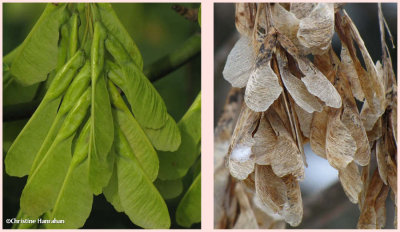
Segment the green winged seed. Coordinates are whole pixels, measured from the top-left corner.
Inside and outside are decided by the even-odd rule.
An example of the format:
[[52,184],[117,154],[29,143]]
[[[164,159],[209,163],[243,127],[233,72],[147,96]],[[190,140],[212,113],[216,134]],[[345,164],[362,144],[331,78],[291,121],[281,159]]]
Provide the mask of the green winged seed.
[[80,22],[79,17],[77,13],[73,13],[70,19],[70,30],[69,49],[69,53],[70,55],[75,54],[78,48],[78,34]]
[[111,109],[111,105],[104,77],[103,74],[94,84],[92,75],[92,96],[91,115],[92,117],[91,134],[89,142],[89,159],[90,163],[89,170],[89,182],[94,194],[98,195],[102,192],[102,188],[107,185],[112,173],[112,164],[108,163],[107,159],[113,143],[114,135],[114,131],[113,118]]
[[88,179],[88,159],[86,159],[88,152],[88,145],[87,140],[89,139],[90,131],[90,117],[81,131],[76,143],[70,166],[61,188],[58,194],[57,199],[50,213],[49,219],[58,218],[62,218],[66,222],[63,224],[50,224],[46,227],[55,229],[58,228],[78,228],[82,227],[89,216],[92,207],[93,195],[89,186]]
[[63,125],[60,129],[56,139],[61,139],[59,140],[65,139],[72,135],[78,128],[82,123],[86,115],[91,102],[91,88],[89,87],[85,92],[79,99],[78,101],[68,114],[64,121]]
[[57,219],[63,219],[66,223],[52,223],[47,225],[47,228],[52,229],[74,229],[83,227],[92,209],[93,195],[89,187],[87,175],[88,175],[88,161],[87,159],[75,167],[71,165],[64,180],[61,188],[58,194],[57,199],[52,210],[51,210],[49,218],[50,220]]
[[63,24],[61,27],[61,34],[60,38],[58,55],[56,68],[55,71],[57,71],[62,68],[65,63],[70,57],[68,56],[69,40],[69,29],[67,24]]
[[141,70],[143,70],[143,62],[141,54],[138,48],[123,25],[119,20],[117,16],[110,3],[97,3],[97,8],[99,12],[102,22],[106,28],[109,34],[114,35],[117,40],[121,43],[126,50],[136,66]]
[[116,139],[117,166],[118,180],[118,189],[121,205],[125,212],[133,223],[144,228],[156,228],[161,229],[170,227],[170,218],[167,206],[164,200],[151,181],[144,172],[142,168],[129,146],[122,132],[120,130]]
[[159,179],[157,179],[154,183],[157,188],[164,199],[169,200],[167,199],[172,199],[177,197],[182,193],[183,189],[183,184],[182,179],[172,180],[168,180],[164,181]]
[[160,151],[172,151],[170,152],[176,151],[179,147],[181,143],[181,135],[178,127],[174,119],[168,114],[168,118],[167,121],[164,126],[158,129],[143,128],[146,134],[155,148]]
[[68,14],[65,3],[61,3],[57,5],[49,3],[37,22],[24,41],[20,49],[19,48],[11,67],[11,72],[17,81],[25,86],[34,84],[43,81],[47,78],[47,74],[56,67],[57,63],[59,32],[60,27],[68,18]]
[[85,65],[83,66],[70,85],[67,90],[63,98],[63,101],[60,107],[59,112],[60,113],[65,113],[69,111],[83,93],[88,87],[90,82],[91,75],[90,62],[86,61]]
[[201,221],[201,173],[195,179],[182,199],[179,204],[176,213],[176,220],[178,224],[184,227],[189,228],[193,223],[197,223]]
[[138,160],[143,168],[143,169],[151,181],[154,181],[157,177],[158,173],[159,165],[157,154],[152,145],[139,125],[129,110],[119,93],[116,87],[109,80],[109,90],[113,106],[116,108],[113,111],[113,117],[117,124],[117,129],[120,128],[127,139],[130,146],[135,156]]
[[121,204],[119,195],[118,190],[118,178],[117,167],[117,163],[115,162],[112,175],[109,182],[107,186],[103,188],[103,193],[106,199],[109,203],[113,205],[114,209],[118,212],[122,212],[124,211]]
[[51,100],[60,96],[68,87],[76,71],[84,64],[85,58],[84,52],[81,50],[79,50],[70,59],[57,73],[54,78],[43,100],[44,101],[46,101]]
[[186,174],[197,158],[200,153],[201,137],[201,95],[200,92],[191,106],[179,122],[178,125],[181,135],[182,140],[180,145],[177,151],[173,152],[159,152],[158,154],[160,162],[160,166],[158,178],[162,180],[172,180],[176,179],[181,178],[186,175]]
[[132,62],[132,60],[131,58],[123,46],[112,34],[108,34],[106,41],[105,39],[105,44],[106,48],[114,58],[120,65],[122,65],[126,63]]
[[85,116],[90,103],[90,87],[82,96],[67,116],[62,125],[54,141],[46,153],[43,157],[35,170],[30,175],[23,191],[21,198],[21,208],[23,212],[33,217],[39,216],[52,208],[57,198],[58,193],[61,187],[71,161],[71,150],[73,135],[81,123]]
[[5,165],[6,173],[12,176],[22,177],[29,174],[36,155],[46,137],[57,114],[57,110],[61,101],[61,97],[60,97],[48,102],[41,102],[39,106],[12,144],[7,153],[5,159]]
[[104,26],[100,23],[102,22],[96,22],[95,24],[93,40],[91,50],[91,59],[92,79],[92,83],[95,83],[100,75],[103,69],[104,63],[104,41],[107,35]]
[[[126,95],[129,103],[130,103],[132,111],[139,123],[142,127],[154,129],[158,129],[164,126],[167,121],[168,117],[167,109],[163,100],[157,91],[151,83],[137,67],[132,63],[128,63],[116,69],[117,65],[109,65],[110,69],[110,79],[120,88],[121,88]],[[115,76],[120,73],[122,76]]]
[[71,161],[71,148],[73,137],[72,135],[68,139],[55,141],[53,143],[41,161],[36,169],[28,178],[28,180],[22,192],[20,203],[21,210],[30,217],[37,217],[50,210],[54,206],[55,202]]

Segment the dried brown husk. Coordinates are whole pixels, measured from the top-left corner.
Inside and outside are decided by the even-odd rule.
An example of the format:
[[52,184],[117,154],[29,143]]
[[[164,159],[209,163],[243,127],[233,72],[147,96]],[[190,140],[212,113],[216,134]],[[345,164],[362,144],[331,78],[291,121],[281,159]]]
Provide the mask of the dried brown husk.
[[366,194],[365,201],[362,208],[360,217],[357,226],[357,228],[362,229],[376,229],[377,227],[377,217],[375,209],[375,203],[378,196],[382,189],[383,185],[383,183],[379,176],[378,170],[376,170],[371,178]]
[[319,3],[295,3],[295,2],[290,4],[290,12],[292,12],[298,19],[302,19],[308,16],[313,10],[317,5]]
[[277,59],[282,80],[284,84],[286,89],[290,94],[296,103],[306,111],[309,113],[313,113],[314,111],[318,111],[318,112],[322,111],[322,105],[315,96],[310,93],[307,89],[304,83],[299,79],[293,75],[291,73],[288,65],[288,61],[283,51],[278,50],[277,55]]
[[256,164],[263,165],[271,165],[272,161],[275,157],[275,148],[278,142],[278,139],[269,122],[264,113],[263,112],[257,131],[254,135],[253,140],[254,138],[254,144],[252,148],[252,152],[254,155],[256,160]]
[[277,142],[275,148],[271,157],[270,163],[274,172],[277,176],[282,177],[289,174],[293,174],[299,180],[304,179],[304,163],[300,151],[295,142],[291,134],[286,128],[277,113],[272,109],[272,108],[266,112],[266,116],[274,132],[277,137]]
[[339,94],[334,87],[326,77],[305,57],[299,57],[297,60],[299,68],[305,76],[301,79],[304,83],[310,93],[322,100],[326,105],[334,108],[338,108],[342,106],[341,98]]
[[305,47],[307,52],[305,53],[320,54],[325,53],[329,47],[331,42],[332,37],[334,33],[334,8],[333,3],[318,3],[311,12],[308,16],[300,20],[299,27],[297,34],[297,37],[301,45]]
[[303,215],[303,207],[302,203],[301,192],[299,183],[293,175],[289,175],[282,178],[282,179],[285,184],[287,191],[287,198],[288,200],[284,206],[283,216],[284,216],[286,222],[290,224],[292,226],[298,226],[300,223],[302,219]]
[[372,129],[373,130],[367,131],[367,133],[368,141],[373,142],[377,140],[382,137],[382,121],[380,117],[376,122]]
[[329,113],[329,108],[325,106],[322,112],[314,112],[311,124],[310,135],[310,145],[313,152],[319,156],[326,159],[326,153],[325,149],[326,145],[326,136],[327,128]]
[[386,156],[387,169],[389,170],[387,171],[388,177],[388,183],[391,188],[391,189],[396,197],[395,199],[395,203],[397,206],[397,164],[394,162],[390,156]]
[[245,95],[245,101],[248,107],[254,111],[258,112],[262,112],[267,110],[274,101],[278,98],[282,91],[282,87],[279,83],[278,78],[272,69],[269,62],[264,65],[255,68],[252,72],[246,88]]
[[249,173],[253,172],[254,168],[255,157],[251,153],[251,148],[254,143],[252,136],[253,132],[256,128],[261,115],[253,111],[246,106],[246,104],[242,104],[242,109],[240,114],[234,131],[232,137],[231,144],[228,150],[228,167],[230,172],[232,176],[240,180],[246,179]]
[[255,18],[257,13],[257,4],[255,3],[236,3],[235,6],[235,24],[238,31],[240,33],[245,36],[246,36],[250,37],[253,31],[254,26],[255,22]]
[[354,156],[357,148],[356,143],[349,130],[343,123],[340,119],[340,110],[331,110],[328,120],[326,138],[326,156],[331,166],[339,170],[346,168],[347,165],[354,160]]
[[258,229],[258,224],[254,213],[250,204],[250,202],[241,184],[240,183],[235,186],[235,194],[238,200],[238,201],[240,208],[240,212],[237,220],[233,228],[234,229]]
[[386,222],[386,200],[388,195],[389,189],[389,187],[383,184],[382,189],[375,201],[375,205],[374,205],[376,216],[376,229],[381,229],[385,226]]
[[266,165],[256,165],[255,172],[255,183],[256,195],[261,201],[264,205],[266,207],[275,213],[281,214],[285,203],[288,201],[287,195],[287,191],[286,186],[283,180],[276,175],[275,174],[270,166]]
[[304,137],[305,136],[306,138],[310,138],[311,125],[312,123],[313,118],[313,114],[311,113],[306,112],[305,110],[296,104],[294,106],[296,114],[297,115],[300,126],[301,131]]
[[343,10],[343,19],[348,23],[352,36],[359,48],[361,52],[368,74],[368,78],[372,85],[376,94],[377,98],[379,99],[380,105],[380,111],[384,111],[385,107],[386,109],[385,96],[383,82],[379,77],[376,68],[362,39],[356,27],[349,16],[347,14],[345,10]]
[[358,77],[356,69],[347,47],[344,43],[342,46],[340,57],[341,57],[340,69],[345,76],[349,79],[353,95],[356,99],[360,101],[364,101],[364,93],[361,87],[360,81]]
[[359,201],[359,195],[361,192],[363,184],[361,178],[358,168],[355,162],[351,162],[346,168],[339,170],[339,179],[344,190],[344,191],[349,199],[352,203],[357,204]]
[[291,12],[290,12],[283,7],[279,4],[274,4],[271,9],[272,19],[272,23],[279,33],[284,35],[298,47],[299,43],[297,37],[297,33],[299,26],[300,20],[296,18],[296,16]]
[[368,164],[370,159],[370,150],[368,138],[357,108],[357,106],[353,96],[352,95],[349,82],[341,72],[338,72],[338,79],[336,83],[337,88],[342,97],[343,107],[342,115],[341,116],[341,120],[346,127],[350,131],[351,135],[356,143],[357,150],[354,156],[354,160],[358,165],[364,166]]
[[392,103],[391,110],[389,114],[389,123],[391,127],[392,133],[393,139],[394,137],[394,141],[396,144],[397,147],[397,93],[393,98]]
[[241,88],[245,87],[249,79],[251,72],[254,63],[255,57],[251,43],[250,37],[242,36],[236,43],[232,49],[229,54],[223,71],[223,75],[226,80],[234,87]]
[[375,151],[377,163],[379,174],[383,182],[387,185],[387,179],[388,173],[386,161],[386,150],[387,150],[385,146],[384,138],[380,138],[376,143],[375,147]]

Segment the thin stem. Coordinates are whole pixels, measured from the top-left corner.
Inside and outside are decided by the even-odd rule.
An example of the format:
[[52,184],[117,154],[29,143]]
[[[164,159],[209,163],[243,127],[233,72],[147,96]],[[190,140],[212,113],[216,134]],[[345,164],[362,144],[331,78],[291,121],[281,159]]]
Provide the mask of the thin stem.
[[171,72],[177,69],[188,62],[193,58],[200,54],[201,48],[201,40],[199,34],[195,34],[188,39],[181,47],[168,55],[162,58],[150,65],[144,68],[144,73],[148,78],[152,82],[154,82],[170,73]]

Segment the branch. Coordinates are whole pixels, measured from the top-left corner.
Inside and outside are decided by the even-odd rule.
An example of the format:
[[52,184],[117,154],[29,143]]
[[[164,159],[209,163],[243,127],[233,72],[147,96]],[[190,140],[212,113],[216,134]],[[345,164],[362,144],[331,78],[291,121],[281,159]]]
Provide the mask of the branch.
[[144,73],[152,83],[173,71],[177,69],[191,60],[191,59],[200,54],[201,48],[201,40],[199,34],[195,34],[188,39],[180,48],[164,57],[155,62],[144,69]]

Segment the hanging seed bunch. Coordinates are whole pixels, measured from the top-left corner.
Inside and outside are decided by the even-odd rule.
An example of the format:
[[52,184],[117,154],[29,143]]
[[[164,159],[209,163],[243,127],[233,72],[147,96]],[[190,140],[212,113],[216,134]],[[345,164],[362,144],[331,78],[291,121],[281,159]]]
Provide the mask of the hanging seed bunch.
[[[397,131],[396,116],[397,107],[396,82],[387,46],[384,39],[383,17],[379,7],[383,59],[374,64],[355,25],[345,11],[341,9],[339,4],[319,3],[287,3],[283,4],[251,3],[236,3],[236,27],[241,36],[228,56],[223,73],[224,78],[235,87],[244,89],[244,101],[229,143],[226,162],[230,175],[236,179],[246,191],[231,186],[230,199],[237,199],[241,214],[230,222],[228,213],[222,211],[218,214],[224,225],[227,220],[234,226],[238,225],[236,219],[252,210],[260,210],[269,215],[272,229],[283,220],[293,226],[297,226],[302,222],[303,208],[299,181],[304,180],[304,169],[307,165],[302,145],[310,141],[313,152],[329,161],[329,164],[339,171],[339,179],[346,194],[351,202],[359,205],[361,213],[358,228],[382,228],[385,224],[385,201],[390,189],[394,198],[397,192],[396,184],[397,150],[396,135]],[[230,129],[216,129],[216,144],[221,151]],[[340,56],[336,54],[331,47],[332,37],[336,30],[342,45]],[[242,213],[243,203],[243,191],[247,193],[248,207]],[[356,54],[356,49],[360,50],[365,69]],[[218,127],[226,127],[225,119],[221,119]],[[356,99],[359,103],[361,110],[357,108]],[[307,57],[313,56],[313,62]],[[227,197],[221,192],[221,198]],[[225,182],[225,187],[230,185]]]
[[[157,177],[159,169],[159,160],[155,149],[163,151],[176,151],[181,143],[180,132],[173,118],[168,114],[163,100],[143,73],[143,62],[138,48],[118,19],[110,4],[81,4],[48,4],[43,14],[27,38],[17,50],[10,68],[11,73],[15,80],[25,85],[31,85],[45,80],[48,87],[39,106],[10,148],[5,159],[6,172],[10,175],[19,177],[28,176],[20,201],[20,216],[29,218],[58,219],[64,220],[64,224],[47,224],[47,228],[78,228],[83,226],[90,213],[94,195],[104,194],[106,198],[118,212],[124,212],[136,225],[147,228],[170,228],[170,218],[166,204],[153,183]],[[127,102],[121,97],[122,92],[126,96]]]

